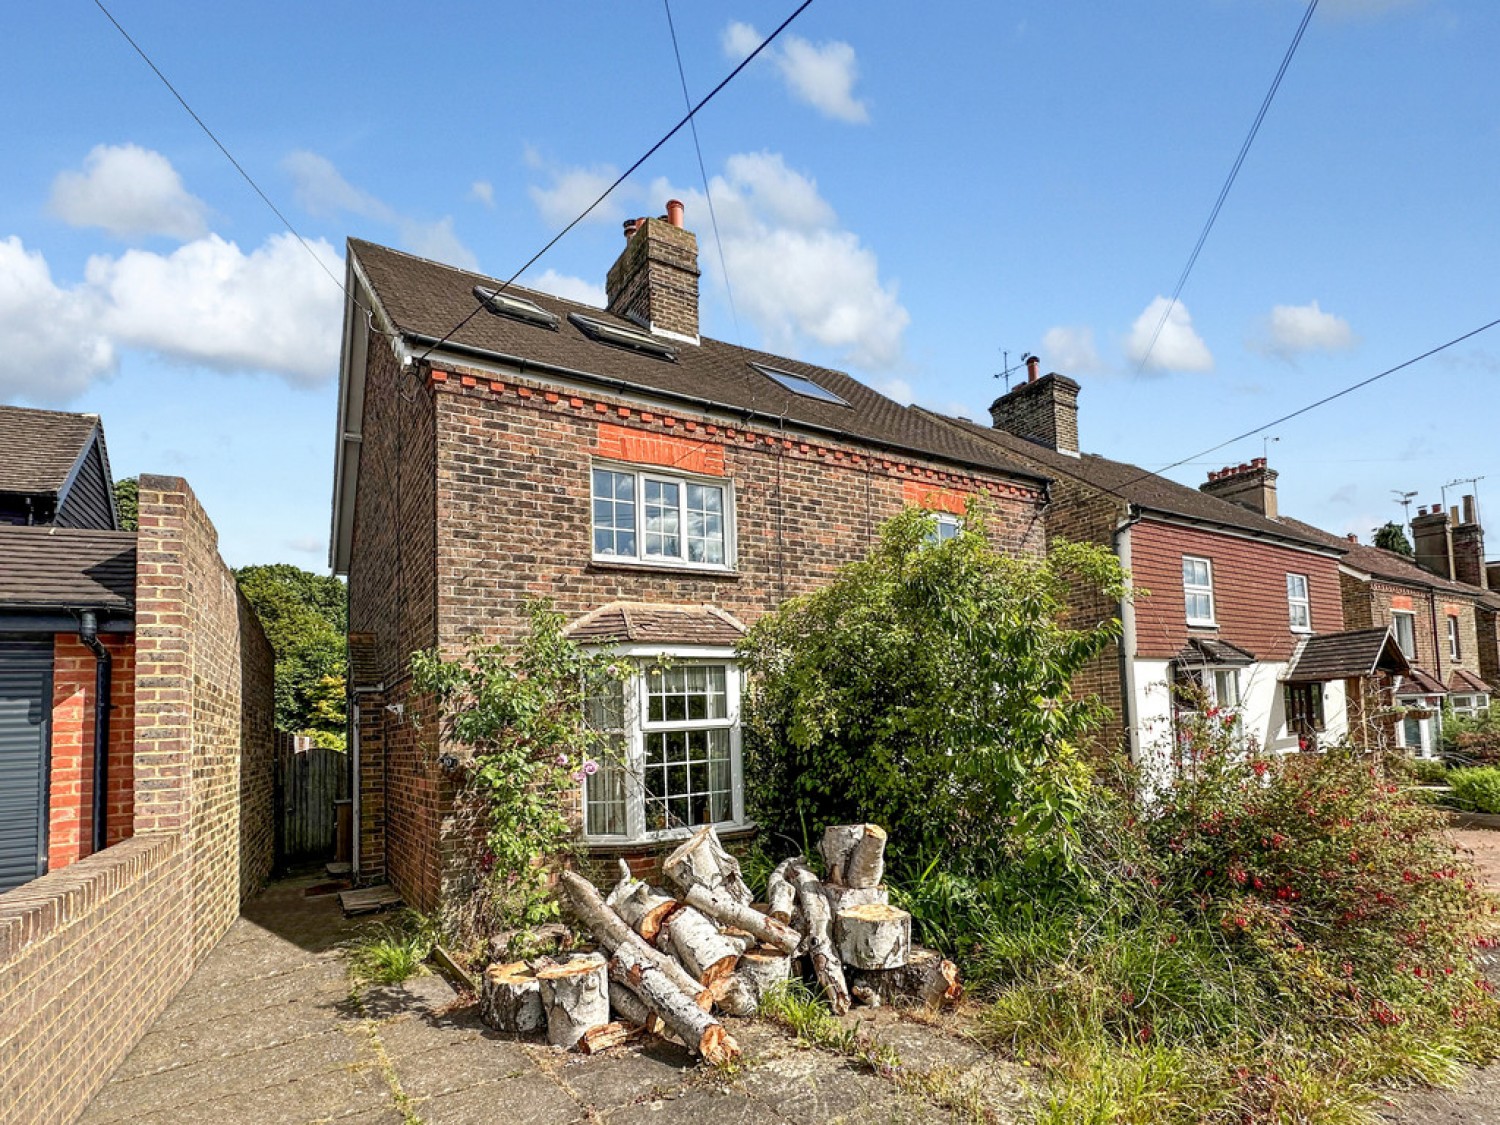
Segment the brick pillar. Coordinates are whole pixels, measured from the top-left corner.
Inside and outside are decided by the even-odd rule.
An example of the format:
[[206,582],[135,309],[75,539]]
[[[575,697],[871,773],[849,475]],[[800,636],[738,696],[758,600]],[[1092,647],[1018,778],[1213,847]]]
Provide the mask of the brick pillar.
[[355,690],[354,699],[359,721],[354,734],[359,740],[358,774],[353,780],[359,792],[359,822],[355,827],[358,837],[358,870],[354,873],[361,884],[378,883],[386,880],[386,814],[385,793],[386,761],[384,693],[372,690]]

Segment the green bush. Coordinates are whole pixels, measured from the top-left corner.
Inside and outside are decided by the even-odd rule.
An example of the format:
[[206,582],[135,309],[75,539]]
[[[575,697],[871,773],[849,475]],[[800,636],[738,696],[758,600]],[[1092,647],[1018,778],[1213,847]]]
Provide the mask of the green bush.
[[1448,714],[1444,716],[1442,735],[1444,756],[1456,764],[1477,766],[1500,765],[1500,705],[1489,709],[1484,715],[1475,717]]
[[1448,779],[1448,768],[1444,762],[1434,759],[1420,759],[1414,758],[1405,760],[1404,765],[1414,780],[1422,784],[1445,784]]
[[1448,772],[1447,778],[1451,788],[1450,801],[1458,808],[1470,811],[1495,814],[1500,812],[1500,767],[1480,767],[1455,769]]

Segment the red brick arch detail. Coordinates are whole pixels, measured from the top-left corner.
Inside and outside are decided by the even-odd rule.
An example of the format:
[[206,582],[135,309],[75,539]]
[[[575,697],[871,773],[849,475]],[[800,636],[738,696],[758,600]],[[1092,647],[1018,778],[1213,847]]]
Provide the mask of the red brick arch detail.
[[725,475],[723,448],[716,443],[646,432],[603,422],[599,422],[594,451],[597,456],[606,459],[672,468],[681,471],[717,476]]
[[902,490],[904,503],[933,511],[939,511],[962,515],[966,510],[969,494],[951,489],[941,488],[916,480],[908,480],[903,482]]

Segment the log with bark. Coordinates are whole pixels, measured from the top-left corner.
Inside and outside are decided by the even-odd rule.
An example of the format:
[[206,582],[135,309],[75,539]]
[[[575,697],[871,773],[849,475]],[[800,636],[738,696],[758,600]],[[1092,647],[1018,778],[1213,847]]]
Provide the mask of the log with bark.
[[798,901],[802,911],[807,937],[807,952],[815,975],[822,987],[835,1014],[842,1015],[848,1012],[851,1000],[839,957],[832,940],[832,922],[827,899],[816,876],[804,866],[799,865],[790,870],[798,891]]
[[911,947],[911,915],[905,911],[888,905],[852,906],[839,912],[835,920],[835,940],[841,963],[851,968],[870,970],[888,970],[898,968],[907,963]]
[[934,1010],[957,1002],[963,991],[957,966],[935,951],[920,947],[913,947],[904,966],[881,970],[855,970],[850,977],[852,986],[862,991],[867,990],[884,1002],[896,1006],[924,1005]]
[[662,1020],[683,1043],[711,1063],[719,1064],[737,1059],[741,1050],[719,1021],[710,1015],[674,982],[658,962],[646,956],[649,950],[640,944],[622,943],[609,963],[610,979],[625,987]]
[[779,948],[789,954],[795,951],[800,941],[800,935],[784,921],[758,911],[734,899],[721,889],[712,889],[700,884],[685,888],[684,900],[688,905],[724,925],[748,932],[762,943]]
[[621,879],[605,899],[606,904],[617,913],[648,943],[654,943],[664,923],[679,905],[675,898],[634,877],[624,859],[620,859]]
[[887,887],[855,888],[824,883],[824,891],[829,901],[831,911],[836,918],[840,911],[856,906],[889,905],[889,893]]
[[553,1045],[569,1049],[576,1047],[586,1032],[611,1022],[606,958],[598,954],[587,954],[541,969],[536,976],[546,1017],[548,1039]]
[[834,885],[861,889],[878,887],[883,876],[883,857],[887,834],[880,826],[871,824],[829,826],[819,845],[819,852],[823,859],[828,882]]
[[712,998],[708,990],[673,958],[660,952],[647,943],[617,914],[607,906],[597,890],[588,881],[572,871],[562,871],[559,876],[559,885],[573,914],[607,951],[617,954],[621,948],[629,947],[637,951],[638,956],[656,965],[676,987],[705,1009],[711,1006]]
[[768,916],[778,921],[790,924],[796,901],[796,890],[787,873],[794,867],[803,863],[803,857],[797,856],[783,861],[769,874],[767,882]]
[[546,1020],[539,984],[531,966],[525,960],[491,966],[486,969],[481,982],[479,1001],[480,1018],[485,1024],[500,1031],[522,1034],[535,1034],[544,1029]]
[[747,905],[753,901],[753,896],[742,877],[738,861],[722,846],[713,825],[707,825],[687,840],[662,862],[663,876],[673,885],[683,890],[700,885],[712,890],[721,890],[731,899]]
[[615,1046],[621,1045],[640,1033],[642,1029],[638,1026],[622,1022],[611,1022],[590,1029],[583,1034],[577,1044],[578,1048],[585,1054],[596,1054]]
[[613,1013],[625,1022],[640,1028],[650,1034],[678,1041],[658,1015],[651,1011],[639,996],[617,981],[610,980],[610,1002]]
[[705,987],[733,972],[741,950],[732,939],[723,934],[715,921],[692,906],[683,906],[673,913],[667,928],[671,949],[687,972]]

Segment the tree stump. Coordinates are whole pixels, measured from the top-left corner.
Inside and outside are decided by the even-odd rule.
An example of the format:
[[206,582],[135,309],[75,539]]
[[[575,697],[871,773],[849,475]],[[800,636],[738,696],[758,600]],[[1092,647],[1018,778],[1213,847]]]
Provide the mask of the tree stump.
[[610,1023],[607,963],[600,954],[587,954],[540,970],[536,976],[540,989],[542,1003],[546,1012],[548,1041],[554,1045],[569,1049],[574,1049],[587,1031]]
[[855,971],[850,977],[854,984],[875,994],[883,1001],[894,1006],[924,1005],[934,1010],[957,1002],[963,991],[957,966],[935,951],[914,946],[904,966],[892,969]]
[[479,1002],[480,1017],[485,1024],[500,1031],[522,1034],[535,1034],[544,1029],[546,1018],[538,980],[529,965],[523,961],[488,966],[482,978]]
[[866,905],[850,907],[840,911],[836,918],[835,935],[840,960],[848,967],[870,970],[886,970],[898,968],[905,964],[911,952],[911,916],[903,910],[887,905]]
[[718,925],[705,914],[690,906],[684,906],[673,913],[668,929],[671,949],[686,970],[703,985],[708,985],[733,972],[739,957],[739,949],[735,942],[721,933]]
[[732,1017],[743,1018],[752,1016],[757,1012],[759,1000],[753,985],[735,972],[725,977],[714,986],[715,1006],[721,1012]]
[[753,985],[757,1001],[772,987],[789,979],[790,973],[791,957],[775,949],[763,947],[747,951],[741,958],[735,974]]
[[840,911],[856,906],[889,905],[889,893],[887,887],[855,888],[824,883],[823,888],[829,902],[831,911],[836,919]]

